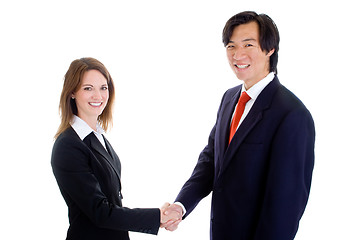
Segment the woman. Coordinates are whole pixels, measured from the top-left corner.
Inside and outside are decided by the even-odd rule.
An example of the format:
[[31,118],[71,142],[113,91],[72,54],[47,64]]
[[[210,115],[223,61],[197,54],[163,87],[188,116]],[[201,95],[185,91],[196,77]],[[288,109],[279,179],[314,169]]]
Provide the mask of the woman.
[[161,209],[156,208],[148,209],[130,209],[122,206],[122,200],[120,174],[121,168],[119,159],[111,145],[102,134],[112,123],[112,109],[114,101],[114,86],[111,76],[103,64],[94,58],[82,58],[72,62],[65,76],[60,102],[61,123],[55,136],[56,140],[53,147],[51,163],[55,177],[69,210],[68,215],[70,224],[67,235],[67,239],[85,239],[90,240],[94,239],[108,240],[115,239],[119,240],[129,239],[128,231],[133,231],[153,234],[157,234],[161,223],[165,223],[172,219],[180,220],[181,216],[175,212],[168,215],[164,214],[165,206]]

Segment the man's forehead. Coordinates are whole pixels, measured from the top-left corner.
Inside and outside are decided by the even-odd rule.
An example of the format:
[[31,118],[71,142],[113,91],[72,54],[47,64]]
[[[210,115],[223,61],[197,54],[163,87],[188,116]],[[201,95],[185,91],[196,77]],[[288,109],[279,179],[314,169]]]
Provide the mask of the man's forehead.
[[257,41],[259,33],[258,26],[256,22],[250,22],[252,23],[243,24],[239,25],[234,28],[231,36],[229,40],[231,41],[236,38],[236,40],[245,41]]

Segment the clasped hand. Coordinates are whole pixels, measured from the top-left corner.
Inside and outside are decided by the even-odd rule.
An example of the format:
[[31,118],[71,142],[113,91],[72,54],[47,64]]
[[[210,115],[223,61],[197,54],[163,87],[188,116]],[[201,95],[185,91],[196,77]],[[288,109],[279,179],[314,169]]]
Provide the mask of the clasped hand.
[[170,231],[172,231],[176,230],[179,224],[182,220],[183,211],[181,207],[179,205],[166,203],[161,207],[160,212],[161,210],[161,222],[160,227]]

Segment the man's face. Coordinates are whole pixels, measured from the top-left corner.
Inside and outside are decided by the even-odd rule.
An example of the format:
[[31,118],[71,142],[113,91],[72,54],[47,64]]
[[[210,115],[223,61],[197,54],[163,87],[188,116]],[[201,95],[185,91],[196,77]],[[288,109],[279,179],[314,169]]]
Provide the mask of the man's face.
[[239,25],[233,29],[233,33],[231,37],[229,42],[226,47],[227,56],[229,63],[237,78],[244,81],[245,87],[247,89],[251,88],[255,84],[264,78],[269,73],[270,65],[270,56],[273,54],[274,50],[272,50],[267,53],[263,51],[260,46],[259,37],[259,28],[257,22],[251,22]]

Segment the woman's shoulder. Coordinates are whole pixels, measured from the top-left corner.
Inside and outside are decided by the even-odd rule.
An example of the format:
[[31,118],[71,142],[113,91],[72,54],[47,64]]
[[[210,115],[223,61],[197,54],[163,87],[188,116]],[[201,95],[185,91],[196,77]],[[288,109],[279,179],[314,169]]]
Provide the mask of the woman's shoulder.
[[86,151],[87,148],[85,144],[79,137],[72,127],[70,127],[67,129],[58,136],[54,143],[52,153],[56,155],[65,155],[73,152],[77,152],[81,151],[82,152]]
[[81,140],[72,127],[70,127],[59,135],[55,142],[53,146],[52,153],[51,161],[53,165],[62,165],[74,162],[70,160],[75,158],[79,160],[82,159],[87,159],[89,155],[89,150],[85,143]]
[[81,141],[81,140],[76,133],[72,127],[69,127],[57,137],[55,141],[54,146],[63,144],[69,142],[75,143]]

